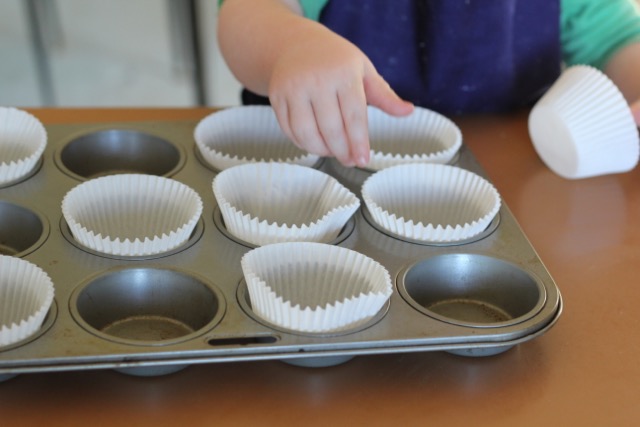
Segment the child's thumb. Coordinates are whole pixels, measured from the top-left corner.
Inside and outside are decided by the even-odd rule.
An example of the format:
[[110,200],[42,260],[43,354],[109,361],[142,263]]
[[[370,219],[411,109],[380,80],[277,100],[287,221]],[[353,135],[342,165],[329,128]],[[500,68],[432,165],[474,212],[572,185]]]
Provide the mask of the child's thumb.
[[400,98],[392,89],[386,81],[374,70],[367,75],[365,75],[364,82],[365,96],[369,105],[376,107],[389,114],[395,116],[404,116],[410,114],[414,109],[413,104]]

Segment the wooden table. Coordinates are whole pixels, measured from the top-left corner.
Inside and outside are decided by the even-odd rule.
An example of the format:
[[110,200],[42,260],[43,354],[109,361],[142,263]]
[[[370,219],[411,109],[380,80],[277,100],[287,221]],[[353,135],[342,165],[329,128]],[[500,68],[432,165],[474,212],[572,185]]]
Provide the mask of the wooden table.
[[[145,378],[127,376],[111,370],[40,374],[24,374],[0,384],[0,426],[86,426],[129,425],[133,426],[264,425],[440,425],[543,426],[562,425],[589,426],[627,426],[640,424],[640,190],[640,168],[625,174],[572,181],[559,178],[543,165],[532,148],[526,127],[527,112],[508,116],[456,119],[467,143],[485,169],[521,225],[562,291],[565,307],[559,323],[546,334],[496,357],[466,358],[444,353],[419,353],[358,357],[342,365],[321,369],[301,368],[275,361],[195,365],[169,376]],[[31,109],[45,124],[85,122],[200,119],[211,111],[206,109]]]

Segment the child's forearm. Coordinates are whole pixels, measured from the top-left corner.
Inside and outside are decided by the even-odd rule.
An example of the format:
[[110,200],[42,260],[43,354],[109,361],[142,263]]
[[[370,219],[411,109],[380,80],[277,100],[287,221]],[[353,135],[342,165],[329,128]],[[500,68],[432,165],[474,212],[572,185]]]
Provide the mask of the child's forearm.
[[604,71],[618,87],[634,110],[636,117],[636,121],[640,124],[640,42],[636,42],[623,47],[613,55],[606,65]]
[[221,51],[229,67],[238,80],[247,88],[262,95],[267,95],[269,83],[274,65],[278,56],[290,42],[295,41],[298,35],[320,26],[315,22],[303,18],[300,5],[297,0],[225,0],[220,8],[218,22],[218,39]]

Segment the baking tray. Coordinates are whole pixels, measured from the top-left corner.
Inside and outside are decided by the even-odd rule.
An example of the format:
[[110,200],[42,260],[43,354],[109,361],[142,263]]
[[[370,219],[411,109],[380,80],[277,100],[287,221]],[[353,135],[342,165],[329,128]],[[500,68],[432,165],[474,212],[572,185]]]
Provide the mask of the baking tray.
[[[239,260],[252,247],[227,233],[211,187],[215,172],[199,156],[193,137],[195,121],[171,121],[47,126],[48,144],[38,167],[23,180],[0,187],[0,251],[35,263],[49,274],[55,285],[55,300],[39,332],[25,340],[0,349],[0,379],[22,373],[98,369],[114,369],[135,375],[162,375],[192,364],[276,359],[300,366],[320,367],[338,364],[360,355],[430,351],[445,351],[468,356],[491,356],[541,335],[554,325],[563,309],[559,290],[505,203],[489,227],[476,238],[452,244],[428,244],[404,240],[379,229],[369,217],[364,203],[333,243],[361,252],[386,266],[396,286],[388,304],[369,322],[355,330],[334,334],[309,334],[288,331],[267,323],[253,315]],[[120,172],[146,173],[170,177],[192,187],[203,198],[204,211],[188,243],[171,252],[150,257],[119,257],[96,253],[75,243],[61,212],[61,200],[70,189],[89,178]],[[317,165],[359,195],[361,184],[371,171],[345,168],[328,158]],[[452,164],[487,177],[464,144]]]

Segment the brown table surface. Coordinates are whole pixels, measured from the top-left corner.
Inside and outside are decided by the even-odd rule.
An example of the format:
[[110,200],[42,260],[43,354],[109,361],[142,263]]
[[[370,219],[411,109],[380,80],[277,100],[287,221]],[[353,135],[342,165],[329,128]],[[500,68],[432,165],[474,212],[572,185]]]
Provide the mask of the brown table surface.
[[[194,365],[171,375],[147,378],[128,376],[111,370],[21,375],[0,384],[0,426],[36,425],[47,426],[97,425],[165,426],[218,425],[485,425],[534,426],[547,425],[613,426],[640,425],[640,169],[624,174],[571,181],[556,176],[542,164],[530,144],[525,112],[513,115],[454,119],[460,125],[466,142],[485,169],[550,271],[563,295],[565,307],[559,322],[546,334],[502,354],[485,358],[466,358],[445,353],[418,353],[358,357],[344,364],[327,368],[302,368],[275,361]],[[212,111],[205,109],[32,109],[45,124],[113,121],[175,120],[197,120]]]

